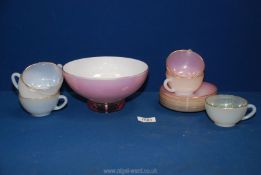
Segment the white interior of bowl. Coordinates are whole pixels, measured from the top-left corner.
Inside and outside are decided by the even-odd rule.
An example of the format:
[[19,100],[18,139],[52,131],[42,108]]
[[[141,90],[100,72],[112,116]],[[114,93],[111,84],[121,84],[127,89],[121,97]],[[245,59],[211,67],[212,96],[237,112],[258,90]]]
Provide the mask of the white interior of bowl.
[[237,96],[229,95],[213,95],[215,96],[208,97],[206,100],[207,104],[215,107],[222,108],[238,108],[247,106],[248,102],[243,98]]
[[72,61],[63,66],[63,70],[67,73],[80,77],[94,79],[112,79],[125,77],[138,75],[138,74],[142,73],[148,69],[148,65],[142,61],[130,58],[120,57],[106,56],[102,56],[104,57],[97,57],[85,58],[77,60]]
[[56,86],[61,82],[62,77],[62,73],[61,68],[60,68],[56,65],[52,63],[44,62],[39,62],[41,63],[37,63],[30,66],[24,71],[22,76],[24,83],[30,86],[31,87],[39,89],[45,89]]

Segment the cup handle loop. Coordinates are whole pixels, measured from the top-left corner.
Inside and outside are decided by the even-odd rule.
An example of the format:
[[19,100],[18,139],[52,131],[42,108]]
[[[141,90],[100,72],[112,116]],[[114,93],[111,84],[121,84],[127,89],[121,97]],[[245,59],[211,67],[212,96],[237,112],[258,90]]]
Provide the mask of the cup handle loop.
[[11,75],[11,79],[13,84],[16,89],[18,89],[18,80],[17,82],[16,77],[17,77],[19,81],[21,75],[19,74],[21,73],[14,73]]
[[55,107],[54,110],[59,110],[65,107],[68,102],[68,100],[66,96],[62,95],[60,95],[58,99],[58,101],[63,100],[63,103],[60,105]]
[[168,79],[165,79],[164,84],[163,84],[165,89],[170,92],[175,92],[175,90],[173,88],[169,87],[168,83],[172,80],[170,78],[166,78]]
[[250,118],[254,116],[253,115],[256,113],[256,109],[255,105],[251,104],[248,104],[247,108],[251,108],[253,110],[251,112],[242,118],[242,120],[245,120]]

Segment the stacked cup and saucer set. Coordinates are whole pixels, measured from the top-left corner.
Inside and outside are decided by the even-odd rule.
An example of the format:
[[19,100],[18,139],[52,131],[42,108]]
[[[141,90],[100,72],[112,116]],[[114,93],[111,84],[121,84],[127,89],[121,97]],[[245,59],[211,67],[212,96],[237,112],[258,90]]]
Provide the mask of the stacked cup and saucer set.
[[177,50],[169,55],[166,61],[166,78],[163,85],[160,89],[160,101],[162,105],[166,107],[177,111],[186,112],[196,112],[201,111],[205,109],[205,101],[208,96],[214,95],[218,92],[216,86],[212,84],[207,82],[203,82],[205,65],[203,60],[201,56],[191,50]]
[[[64,66],[48,62],[41,62],[30,65],[21,74],[17,73],[12,74],[11,79],[14,86],[18,91],[20,104],[31,115],[37,117],[41,117],[49,115],[54,110],[59,110],[65,107],[68,101],[66,97],[60,94],[60,89],[64,79],[71,88],[79,95],[87,99],[87,105],[93,111],[106,113],[113,112],[120,110],[124,107],[126,98],[136,92],[142,86],[146,79],[148,74],[148,66],[145,62],[131,58],[111,56],[101,56],[99,57],[93,57],[74,60],[67,63]],[[162,106],[175,111],[184,112],[197,112],[205,110],[212,121],[217,125],[223,127],[231,127],[240,121],[248,119],[256,114],[256,107],[248,102],[244,98],[232,95],[217,95],[217,88],[214,84],[203,81],[205,65],[203,58],[197,53],[190,50],[178,50],[171,53],[166,60],[166,78],[163,84],[160,88],[160,102]],[[250,113],[246,115],[248,108],[253,109]]]

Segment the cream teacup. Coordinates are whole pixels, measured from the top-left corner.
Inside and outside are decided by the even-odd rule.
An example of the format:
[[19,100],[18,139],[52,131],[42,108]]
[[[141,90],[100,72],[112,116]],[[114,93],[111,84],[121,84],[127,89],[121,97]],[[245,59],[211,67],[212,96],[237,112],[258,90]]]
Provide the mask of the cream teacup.
[[[53,110],[59,110],[66,106],[66,105],[68,101],[67,97],[58,93],[57,94],[43,98],[26,98],[19,95],[19,99],[22,106],[27,112],[36,117],[41,117],[49,115]],[[59,105],[58,106],[58,102],[63,99],[63,103]]]
[[167,70],[166,74],[166,78],[163,85],[166,90],[170,92],[174,92],[178,95],[183,96],[188,96],[193,95],[193,94],[201,85],[203,81],[204,75],[204,73],[198,76],[189,78],[187,77],[183,77],[172,75],[169,74]]
[[[241,97],[230,95],[215,95],[207,98],[205,104],[206,111],[210,119],[217,125],[223,127],[231,127],[235,125],[237,123],[242,120],[245,120],[251,118],[256,112],[256,108],[253,104],[248,104],[247,100]],[[247,111],[248,108],[252,109],[252,110],[249,114],[245,115]]]
[[50,96],[47,94],[42,93],[42,91],[37,91],[36,89],[32,88],[23,82],[22,77],[21,79],[21,74],[16,72],[12,74],[11,79],[14,86],[19,92],[19,93],[22,97],[29,98],[44,98]]
[[[19,90],[21,95],[24,97],[34,98],[35,94],[37,96],[37,98],[56,94],[59,90],[60,89],[63,82],[63,80],[62,65],[59,64],[57,65],[53,63],[49,62],[38,62],[40,63],[36,63],[29,66],[24,70],[22,74],[17,73],[13,73],[11,77],[14,86]],[[19,78],[19,82],[16,81],[16,78]],[[34,93],[38,93],[39,95],[36,94]]]
[[62,84],[63,80],[62,69],[62,65],[59,64],[57,65],[53,63],[47,62],[38,62],[40,63],[33,64],[29,66],[24,70],[22,74],[18,73],[13,73],[11,77],[12,82],[14,86],[18,89],[21,96],[28,98],[43,98],[52,95],[56,94],[59,90]]

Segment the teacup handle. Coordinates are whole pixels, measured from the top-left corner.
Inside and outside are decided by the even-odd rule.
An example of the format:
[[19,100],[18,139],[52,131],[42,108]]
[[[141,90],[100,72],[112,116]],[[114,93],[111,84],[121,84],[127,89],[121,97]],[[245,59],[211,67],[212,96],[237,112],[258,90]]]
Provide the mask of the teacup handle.
[[256,113],[256,109],[255,105],[251,104],[248,104],[247,108],[251,108],[253,110],[251,112],[242,118],[242,120],[245,120],[250,118]]
[[164,84],[163,84],[165,89],[170,92],[175,92],[175,88],[174,90],[171,86],[170,88],[168,84],[171,80],[172,82],[171,78],[167,78],[166,80],[165,78]]
[[16,89],[18,89],[18,81],[16,79],[17,77],[19,81],[21,74],[19,73],[14,73],[11,75],[11,79],[13,84]]
[[63,100],[64,102],[60,105],[58,107],[58,105],[53,109],[55,110],[59,110],[65,107],[65,106],[68,102],[68,100],[66,96],[62,95],[61,94],[58,98],[58,101]]

